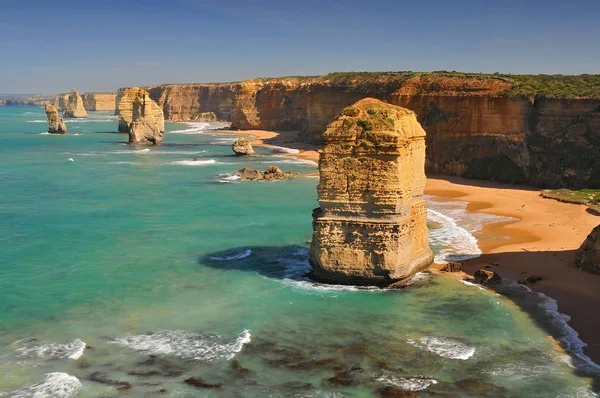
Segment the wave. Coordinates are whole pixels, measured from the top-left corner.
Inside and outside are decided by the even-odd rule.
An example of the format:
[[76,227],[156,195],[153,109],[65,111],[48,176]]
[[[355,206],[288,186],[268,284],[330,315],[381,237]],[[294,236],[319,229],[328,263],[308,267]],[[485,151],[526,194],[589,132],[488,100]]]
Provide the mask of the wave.
[[295,149],[284,147],[272,145],[267,145],[266,147],[270,148],[274,153],[296,154],[300,153],[301,152],[297,149]]
[[33,356],[45,359],[70,359],[77,360],[82,356],[87,345],[80,339],[76,339],[69,343],[61,344],[42,342],[35,339],[23,339],[12,344],[17,346],[16,352],[22,357],[31,357]]
[[429,229],[429,241],[432,246],[441,247],[434,260],[439,263],[444,263],[448,261],[461,261],[477,257],[482,253],[477,240],[471,233],[457,224],[455,219],[432,209],[427,209],[428,221],[434,222],[440,225],[440,228]]
[[72,162],[74,162],[74,159],[73,158],[69,158],[65,161]]
[[427,336],[421,338],[419,341],[411,340],[406,341],[416,347],[421,348],[445,358],[454,359],[467,360],[475,354],[476,349],[458,341],[446,338],[432,337]]
[[13,391],[7,395],[13,398],[67,398],[74,397],[82,386],[82,385],[78,378],[62,372],[53,372],[45,375],[45,376],[42,382]]
[[196,155],[207,152],[205,151],[207,150],[189,151],[180,151],[174,150],[172,151],[170,150],[161,149],[158,151],[154,153],[160,154],[173,155]]
[[309,165],[313,167],[318,167],[318,163],[315,162],[311,160],[305,159],[298,159],[293,159],[276,160],[268,161],[260,161],[256,163],[273,164],[288,164],[305,165]]
[[208,123],[196,122],[198,123],[190,122],[186,122],[185,124],[191,127],[184,129],[169,131],[167,131],[167,133],[172,134],[204,134],[204,130],[205,130],[210,126]]
[[223,342],[223,338],[218,335],[213,335],[193,333],[186,333],[178,331],[162,331],[138,335],[128,336],[110,341],[110,343],[117,344],[138,351],[151,354],[173,356],[185,359],[190,359],[206,361],[212,361],[222,359],[231,360],[239,352],[243,349],[243,346],[251,341],[251,334],[249,330],[245,328],[235,340],[228,342]]
[[174,165],[193,166],[202,166],[210,164],[213,164],[218,163],[213,159],[210,159],[206,160],[187,160],[177,161],[166,163],[169,165]]
[[219,257],[209,257],[213,260],[222,261],[229,261],[242,259],[246,258],[250,256],[252,252],[249,248],[243,251],[243,252],[229,256]]
[[219,181],[225,183],[229,183],[233,181],[237,181],[241,179],[241,177],[237,175],[234,174],[234,175],[227,173],[223,173],[225,174],[219,174]]
[[424,377],[412,377],[408,378],[398,377],[391,372],[385,371],[375,380],[397,387],[401,388],[405,390],[414,391],[421,391],[426,389],[432,385],[437,384],[437,381],[433,379]]

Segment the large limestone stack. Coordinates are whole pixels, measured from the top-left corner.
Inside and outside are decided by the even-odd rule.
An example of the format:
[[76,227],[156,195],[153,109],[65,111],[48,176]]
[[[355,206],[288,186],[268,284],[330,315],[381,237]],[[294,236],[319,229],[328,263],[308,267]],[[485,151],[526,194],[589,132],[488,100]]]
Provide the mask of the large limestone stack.
[[56,97],[54,105],[58,108],[58,110],[63,112],[63,118],[87,118],[87,113],[84,107],[82,98],[79,94],[75,89],[71,89],[70,93],[60,94]]
[[91,92],[89,93],[84,93],[82,96],[83,104],[84,108],[88,111],[115,111],[116,93],[103,93]]
[[119,124],[118,131],[124,133],[129,133],[129,143],[134,144],[157,144],[161,142],[164,131],[164,117],[162,109],[150,98],[148,92],[140,88],[133,87],[124,91],[122,96],[119,101]]
[[368,97],[343,110],[342,114],[330,124],[323,136],[323,148],[320,153],[318,199],[321,206],[313,211],[313,236],[310,250],[311,278],[331,283],[383,286],[409,280],[415,273],[428,267],[433,262],[433,254],[428,244],[428,232],[426,222],[426,204],[422,196],[425,183],[425,133],[412,111]]
[[67,130],[66,126],[62,118],[59,117],[57,108],[48,102],[45,106],[45,111],[47,115],[48,128],[48,132],[52,134],[66,134]]
[[576,263],[577,267],[592,273],[600,274],[600,225],[593,229],[581,246],[578,250],[576,256]]

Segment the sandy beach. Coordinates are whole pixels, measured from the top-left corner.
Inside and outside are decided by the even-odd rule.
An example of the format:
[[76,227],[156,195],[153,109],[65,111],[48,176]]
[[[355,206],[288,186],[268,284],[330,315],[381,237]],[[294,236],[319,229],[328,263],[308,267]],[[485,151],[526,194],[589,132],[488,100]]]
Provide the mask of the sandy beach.
[[[582,340],[588,344],[584,352],[596,362],[600,364],[600,335],[596,332],[600,326],[600,313],[596,310],[600,305],[600,276],[578,270],[574,264],[576,250],[594,227],[600,223],[600,218],[587,212],[585,206],[564,203],[540,197],[540,189],[446,176],[428,176],[425,193],[436,196],[437,200],[457,200],[468,202],[467,210],[510,217],[515,220],[485,225],[478,241],[483,254],[477,258],[464,262],[464,270],[471,275],[478,269],[488,267],[504,278],[518,281],[531,276],[541,276],[543,280],[528,285],[532,290],[546,294],[558,301],[559,311],[571,317],[570,325],[579,333]],[[256,130],[242,131],[222,130],[223,133],[253,136],[252,144],[256,146],[282,146],[300,150],[291,156],[318,162],[318,152],[315,146],[295,142],[298,132],[276,132]]]

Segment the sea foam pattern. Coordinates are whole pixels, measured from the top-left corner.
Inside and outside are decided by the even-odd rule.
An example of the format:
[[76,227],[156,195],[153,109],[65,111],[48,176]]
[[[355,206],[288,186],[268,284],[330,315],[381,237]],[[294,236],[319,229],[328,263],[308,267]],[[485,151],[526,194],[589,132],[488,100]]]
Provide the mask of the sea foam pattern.
[[68,343],[63,344],[51,343],[35,340],[37,339],[23,339],[12,344],[18,347],[16,351],[20,357],[37,357],[45,359],[70,359],[77,360],[82,356],[87,344],[80,339],[76,339]]
[[391,372],[387,371],[383,371],[382,374],[377,377],[376,380],[392,386],[401,388],[405,390],[412,391],[421,391],[426,389],[432,385],[437,384],[436,380],[430,378],[420,377],[412,377],[406,378],[397,376]]
[[414,346],[436,354],[442,357],[452,359],[467,360],[475,354],[476,349],[458,341],[446,338],[434,337],[427,336],[421,338],[419,341],[411,340],[406,341]]
[[74,397],[82,386],[81,382],[74,376],[61,372],[47,373],[41,382],[10,392],[7,396],[13,398],[67,398]]
[[213,335],[193,333],[188,333],[177,331],[162,331],[138,335],[133,335],[115,339],[112,343],[124,346],[137,351],[158,355],[162,355],[173,356],[185,359],[191,359],[210,362],[215,360],[222,359],[230,360],[239,352],[242,350],[243,346],[251,341],[251,332],[245,328],[235,340],[228,342],[223,342],[223,338],[217,335]]

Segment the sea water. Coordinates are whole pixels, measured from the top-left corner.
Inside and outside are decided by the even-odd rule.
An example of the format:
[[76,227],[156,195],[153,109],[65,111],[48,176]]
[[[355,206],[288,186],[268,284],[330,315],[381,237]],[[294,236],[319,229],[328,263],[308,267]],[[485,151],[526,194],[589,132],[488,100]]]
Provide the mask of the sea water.
[[[278,182],[241,182],[234,173],[242,167],[265,169],[269,164],[304,175],[317,172],[314,163],[286,157],[284,148],[256,148],[263,157],[246,159],[233,156],[230,146],[236,137],[210,131],[223,125],[169,123],[162,147],[128,147],[125,135],[115,134],[117,119],[108,112],[91,112],[88,119],[67,120],[67,136],[48,135],[42,107],[0,107],[0,397],[113,397],[118,396],[225,397],[370,397],[386,386],[416,391],[419,396],[570,397],[595,397],[597,367],[582,352],[582,345],[551,299],[534,294],[519,286],[505,284],[505,297],[447,277],[419,274],[408,288],[396,291],[323,285],[308,280],[308,242],[311,237],[311,210],[316,207],[316,178],[299,178]],[[462,202],[445,202],[429,196],[430,242],[439,261],[478,256],[477,232],[483,224],[501,220],[467,212]]]

